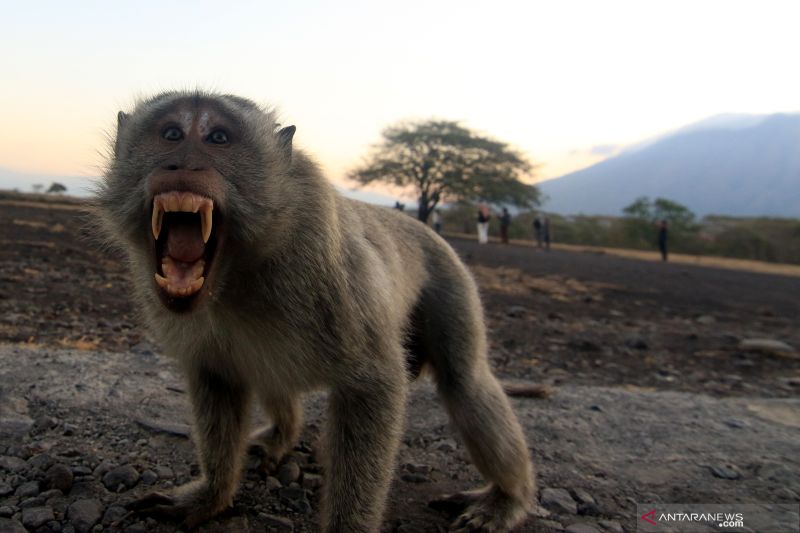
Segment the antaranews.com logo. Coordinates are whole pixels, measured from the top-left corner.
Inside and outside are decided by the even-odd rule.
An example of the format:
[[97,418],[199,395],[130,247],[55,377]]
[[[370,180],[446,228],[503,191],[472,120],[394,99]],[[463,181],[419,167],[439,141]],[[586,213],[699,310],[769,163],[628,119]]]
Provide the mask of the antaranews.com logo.
[[644,533],[679,532],[684,533],[715,531],[774,533],[800,533],[800,505],[794,504],[637,504],[637,531]]

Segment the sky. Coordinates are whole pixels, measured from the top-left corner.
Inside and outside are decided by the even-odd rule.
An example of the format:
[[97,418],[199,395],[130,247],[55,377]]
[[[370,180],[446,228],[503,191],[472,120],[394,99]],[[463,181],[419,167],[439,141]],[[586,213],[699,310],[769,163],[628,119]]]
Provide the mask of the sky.
[[720,113],[770,113],[800,111],[799,2],[675,1],[495,1],[312,2],[184,1],[88,2],[0,2],[0,173],[15,178],[22,190],[43,176],[88,177],[101,175],[117,111],[131,108],[136,99],[170,88],[199,88],[237,94],[279,109],[283,123],[297,125],[296,144],[314,155],[333,182],[344,186],[346,173],[362,160],[387,126],[405,119],[449,118],[514,146],[538,166],[533,181],[556,177],[616,154],[620,148]]

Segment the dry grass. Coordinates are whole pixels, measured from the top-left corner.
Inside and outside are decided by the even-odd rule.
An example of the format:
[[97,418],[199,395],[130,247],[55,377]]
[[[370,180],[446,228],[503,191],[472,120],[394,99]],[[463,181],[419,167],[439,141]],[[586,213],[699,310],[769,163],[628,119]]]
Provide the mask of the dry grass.
[[[800,265],[769,263],[760,261],[708,256],[680,254],[670,253],[669,258],[670,263],[737,270],[760,273],[800,277]],[[651,252],[647,251],[566,244],[552,244],[551,249],[573,252],[604,254],[644,261],[661,261],[660,254],[655,251]],[[534,248],[534,242],[525,240],[511,239],[510,244]],[[446,233],[446,236],[469,239],[476,239],[476,235],[457,233]],[[499,243],[500,239],[490,238],[490,242]]]

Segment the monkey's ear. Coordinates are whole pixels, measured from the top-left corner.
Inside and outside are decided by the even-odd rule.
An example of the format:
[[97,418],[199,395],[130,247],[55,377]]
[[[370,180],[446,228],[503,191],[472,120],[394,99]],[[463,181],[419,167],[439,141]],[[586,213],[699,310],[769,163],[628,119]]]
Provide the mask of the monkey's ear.
[[118,129],[121,129],[129,117],[129,115],[121,111],[119,111],[117,116],[118,122]]
[[286,152],[287,156],[291,158],[292,148],[292,139],[297,127],[293,125],[280,129],[277,134],[279,146]]

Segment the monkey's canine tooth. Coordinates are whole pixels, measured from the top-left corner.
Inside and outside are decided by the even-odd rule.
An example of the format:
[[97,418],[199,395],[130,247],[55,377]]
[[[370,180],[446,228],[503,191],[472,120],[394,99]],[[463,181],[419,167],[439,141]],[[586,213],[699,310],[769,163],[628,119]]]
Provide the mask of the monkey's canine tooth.
[[202,227],[202,232],[203,242],[207,243],[210,237],[212,229],[212,221],[213,203],[210,199],[206,202],[204,202],[200,210]]
[[155,280],[160,287],[164,289],[168,289],[169,283],[167,279],[157,273],[155,273]]
[[158,240],[160,233],[162,225],[163,217],[164,212],[157,198],[154,202],[151,220],[151,226],[153,235],[156,240]]

